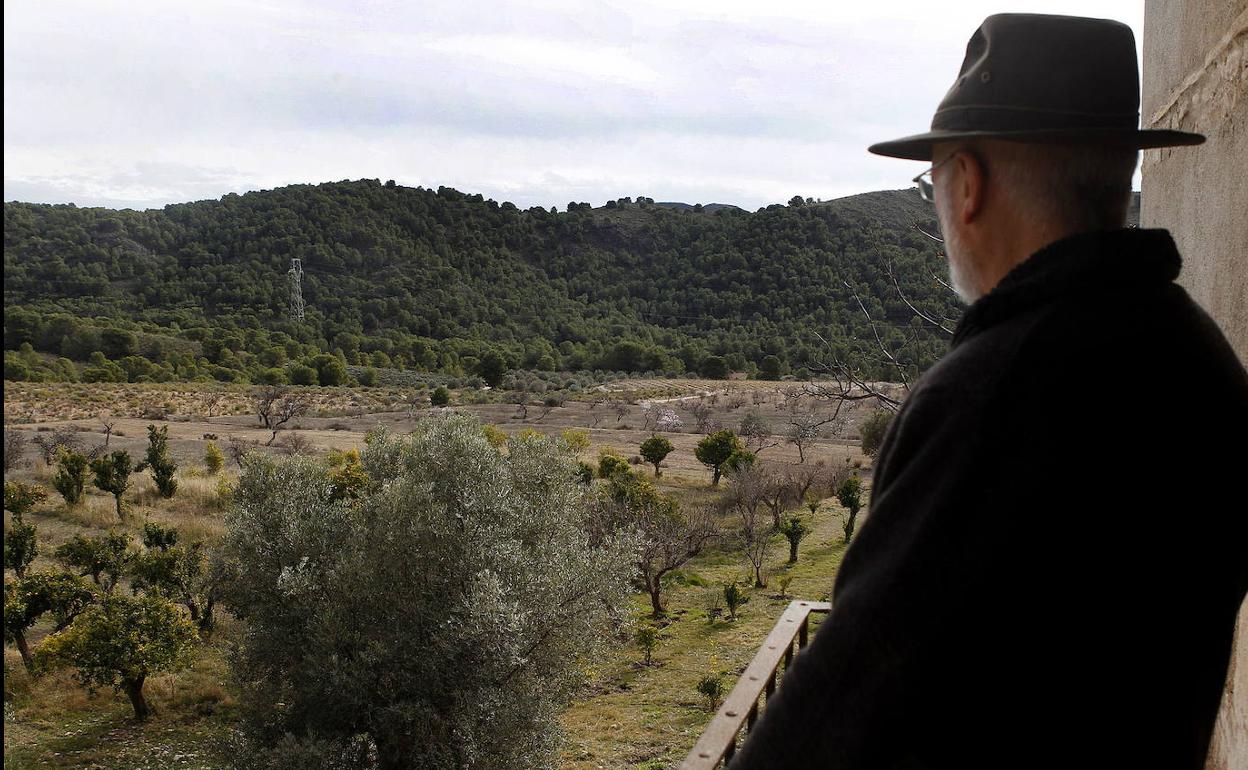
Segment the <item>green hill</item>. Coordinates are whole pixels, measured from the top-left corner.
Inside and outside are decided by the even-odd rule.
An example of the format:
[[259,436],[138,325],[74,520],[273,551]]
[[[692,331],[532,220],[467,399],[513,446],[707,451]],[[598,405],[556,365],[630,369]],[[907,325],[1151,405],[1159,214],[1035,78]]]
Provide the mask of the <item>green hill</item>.
[[[820,336],[875,377],[888,376],[855,292],[884,332],[887,346],[905,346],[916,367],[925,367],[944,350],[944,339],[919,323],[899,297],[891,273],[909,298],[934,312],[954,318],[960,311],[954,299],[932,276],[945,274],[936,244],[913,229],[935,231],[934,210],[912,191],[875,192],[817,204],[796,199],[751,213],[732,207],[655,204],[648,199],[614,201],[599,209],[578,203],[565,212],[520,208],[444,187],[434,191],[375,180],[299,185],[144,211],[6,202],[4,206],[5,350],[17,350],[26,342],[42,357],[6,355],[6,377],[37,379],[72,375],[63,361],[59,368],[39,363],[60,356],[76,363],[98,351],[110,362],[121,362],[128,379],[257,380],[319,353],[341,353],[345,363],[473,373],[489,350],[497,352],[509,367],[576,370],[702,371],[709,356],[723,356],[734,369],[761,365],[775,355],[783,372],[810,365],[825,354]],[[293,257],[302,261],[306,318],[291,318],[288,272]],[[95,378],[106,362],[95,356]]]

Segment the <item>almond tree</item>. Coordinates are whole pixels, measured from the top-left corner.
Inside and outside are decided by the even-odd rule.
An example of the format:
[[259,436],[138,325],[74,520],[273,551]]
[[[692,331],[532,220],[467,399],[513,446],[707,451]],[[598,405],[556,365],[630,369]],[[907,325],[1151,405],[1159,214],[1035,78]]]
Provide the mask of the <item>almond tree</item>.
[[721,505],[736,518],[738,542],[753,570],[755,578],[755,587],[760,588],[767,586],[762,573],[766,557],[775,528],[764,510],[766,497],[764,474],[754,465],[746,465],[730,473],[730,486],[721,501]]
[[600,532],[618,532],[622,530],[636,530],[641,538],[637,561],[639,582],[650,598],[653,618],[661,617],[665,612],[662,600],[663,578],[702,551],[717,533],[714,520],[709,510],[697,506],[685,512],[674,498],[659,493],[650,482],[627,468],[622,472],[613,474],[601,492],[598,528]]
[[773,436],[770,424],[757,410],[752,410],[742,419],[739,429],[739,434],[745,441],[746,447],[751,449],[756,455],[766,449],[778,446],[780,441]]

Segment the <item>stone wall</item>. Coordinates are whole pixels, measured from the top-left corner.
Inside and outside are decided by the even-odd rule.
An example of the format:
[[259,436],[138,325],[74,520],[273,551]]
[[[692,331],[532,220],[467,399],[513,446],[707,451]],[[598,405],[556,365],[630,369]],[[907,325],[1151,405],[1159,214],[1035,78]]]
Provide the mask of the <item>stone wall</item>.
[[[1146,0],[1143,48],[1142,125],[1146,128],[1177,128],[1206,134],[1207,142],[1200,146],[1150,150],[1143,152],[1141,226],[1167,228],[1172,232],[1185,262],[1179,281],[1219,324],[1244,363],[1248,364],[1248,0]],[[1206,770],[1248,769],[1248,601],[1240,610],[1233,658]]]

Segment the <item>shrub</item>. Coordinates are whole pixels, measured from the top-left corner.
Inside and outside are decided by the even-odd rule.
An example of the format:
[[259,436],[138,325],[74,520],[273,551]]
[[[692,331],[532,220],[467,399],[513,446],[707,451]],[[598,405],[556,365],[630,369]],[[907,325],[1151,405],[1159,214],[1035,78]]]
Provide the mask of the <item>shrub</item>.
[[68,505],[72,506],[78,504],[82,500],[89,469],[89,462],[86,456],[80,453],[69,450],[63,450],[59,455],[57,461],[57,470],[51,481],[53,487],[63,498]]
[[788,540],[790,547],[789,564],[797,563],[799,543],[810,533],[810,527],[797,516],[788,516],[783,519],[779,532]]
[[708,711],[714,712],[718,706],[724,692],[724,684],[721,675],[717,674],[713,674],[701,678],[697,684],[697,691],[708,699]]
[[435,407],[447,406],[450,402],[450,392],[445,386],[439,386],[430,393],[430,404]]
[[654,627],[649,625],[645,625],[640,627],[636,630],[634,639],[639,648],[643,651],[644,657],[644,665],[650,666],[652,662],[652,654],[658,642],[658,630]]
[[4,533],[3,554],[4,565],[5,569],[12,569],[19,579],[25,576],[26,571],[37,555],[37,533],[34,525],[24,523],[20,517],[16,517],[9,530]]
[[590,438],[587,430],[578,428],[569,428],[561,431],[561,436],[572,451],[578,453],[587,449],[590,447]]
[[135,469],[138,473],[150,468],[156,486],[161,497],[170,498],[176,493],[177,483],[174,475],[178,467],[172,460],[168,452],[168,426],[163,426],[158,429],[154,424],[147,427],[149,441],[144,460]]
[[723,586],[723,591],[724,599],[729,615],[729,620],[734,621],[737,619],[737,613],[740,607],[748,601],[748,598],[734,581]]
[[698,460],[713,471],[712,485],[718,485],[726,462],[736,453],[743,452],[744,448],[740,440],[732,430],[722,430],[705,436],[695,448],[695,455]]
[[95,475],[94,484],[98,488],[113,495],[118,519],[123,518],[122,497],[129,486],[129,477],[133,469],[132,457],[122,449],[94,459],[90,463],[90,468]]
[[643,442],[640,446],[641,457],[654,466],[656,479],[661,475],[660,465],[667,456],[673,451],[674,447],[669,440],[656,434]]
[[875,456],[882,444],[893,417],[893,412],[884,409],[875,410],[865,419],[860,427],[863,453],[871,457]]
[[16,521],[21,522],[23,516],[36,505],[46,499],[48,495],[47,490],[36,484],[29,484],[22,482],[4,482],[4,509],[12,513]]
[[611,477],[618,473],[631,473],[626,460],[622,457],[604,449],[599,455],[599,459],[597,473],[598,477],[606,479]]
[[209,475],[215,475],[221,471],[224,465],[224,453],[214,442],[210,441],[205,446],[203,461]]
[[507,444],[507,434],[496,426],[492,424],[484,424],[482,428],[483,433],[490,444],[499,449]]

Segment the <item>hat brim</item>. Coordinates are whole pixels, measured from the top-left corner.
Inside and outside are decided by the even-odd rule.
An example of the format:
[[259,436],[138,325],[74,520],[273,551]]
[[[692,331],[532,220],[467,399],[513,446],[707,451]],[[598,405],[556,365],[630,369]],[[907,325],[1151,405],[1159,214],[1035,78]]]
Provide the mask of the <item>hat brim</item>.
[[1076,143],[1101,144],[1146,149],[1170,146],[1188,146],[1203,143],[1206,136],[1196,133],[1164,129],[1143,130],[1099,129],[1075,129],[1022,130],[1012,131],[960,131],[938,130],[873,144],[867,150],[874,154],[903,159],[932,161],[932,145],[937,142],[973,139],[996,139],[1010,141],[1063,144]]

